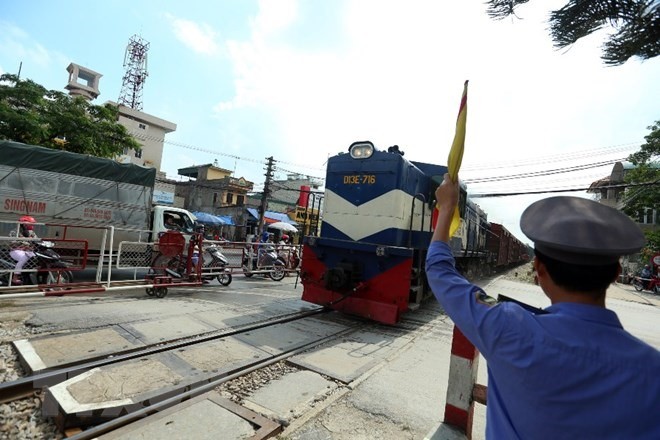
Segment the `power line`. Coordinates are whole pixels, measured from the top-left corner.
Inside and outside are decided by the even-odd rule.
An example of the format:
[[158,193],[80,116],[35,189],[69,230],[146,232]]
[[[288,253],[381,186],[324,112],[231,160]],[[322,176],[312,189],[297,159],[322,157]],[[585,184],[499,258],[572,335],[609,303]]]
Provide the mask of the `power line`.
[[536,171],[525,173],[516,174],[501,176],[467,179],[462,180],[467,184],[474,183],[480,183],[507,180],[519,179],[545,176],[570,172],[579,171],[587,169],[599,167],[607,165],[611,165],[624,159],[615,159],[617,160],[612,160],[588,164],[542,171]]
[[[536,171],[509,175],[467,179],[463,179],[466,184],[479,184],[541,177],[562,174],[606,166],[625,159],[617,159],[542,171]],[[604,149],[594,149],[565,155],[556,155],[520,161],[503,165],[494,164],[493,166],[481,168],[482,169],[495,169],[504,168],[509,169],[533,164],[558,162],[585,157],[593,157],[597,155],[611,154],[615,152],[620,152],[632,145],[639,145],[639,143],[629,143],[614,146]],[[145,140],[149,139],[175,146],[253,163],[267,165],[267,161],[259,160],[213,150],[179,142],[172,141],[138,132],[130,133],[137,138]],[[552,192],[558,192],[585,191],[581,188],[557,189],[551,190],[542,189],[536,190],[495,192],[488,194],[477,194],[473,197],[495,197],[524,194],[538,194]],[[314,179],[322,183],[324,178],[286,169],[278,166],[275,170],[304,176],[311,180]],[[277,162],[313,169],[317,168],[305,167],[291,162]],[[260,187],[261,183],[255,183],[254,191]],[[468,166],[465,170],[471,170]]]
[[[586,191],[592,188],[590,187],[582,187],[584,188],[561,189],[549,189],[534,191],[526,191],[499,193],[485,193],[469,194],[469,198],[484,198],[501,197],[523,195],[527,195],[551,193],[574,192]],[[598,187],[597,190],[605,189],[639,187],[643,187],[656,185],[657,181],[653,182],[630,184],[610,185]]]
[[537,157],[525,159],[521,159],[517,161],[510,161],[498,163],[476,164],[464,167],[462,170],[464,172],[500,169],[507,169],[533,165],[539,165],[558,162],[564,162],[584,158],[592,158],[596,155],[601,156],[608,154],[620,153],[626,151],[630,151],[632,146],[640,147],[640,141],[631,143],[621,144],[609,147],[574,152],[572,153],[564,153],[542,157]]
[[[627,147],[640,144],[640,142],[632,142],[634,143],[621,144],[609,147],[605,149],[595,149],[579,152],[526,159],[516,162],[487,165],[476,165],[464,167],[462,172],[468,172],[474,170],[508,169],[531,165],[536,165],[571,160],[584,157],[591,157],[625,151]],[[137,138],[145,140],[151,140],[174,146],[248,162],[266,165],[267,161],[244,157],[180,142],[166,140],[165,138],[148,135],[144,133],[131,130],[130,134]],[[325,178],[306,174],[279,167],[277,169],[288,173],[305,175],[307,177],[324,181]],[[306,169],[323,170],[323,169],[286,161],[277,161],[281,164],[287,164]],[[482,180],[473,179],[469,182],[474,183]],[[610,161],[601,164],[611,164],[616,161]],[[504,180],[506,179],[484,178],[489,179]],[[625,159],[615,160],[620,161]]]

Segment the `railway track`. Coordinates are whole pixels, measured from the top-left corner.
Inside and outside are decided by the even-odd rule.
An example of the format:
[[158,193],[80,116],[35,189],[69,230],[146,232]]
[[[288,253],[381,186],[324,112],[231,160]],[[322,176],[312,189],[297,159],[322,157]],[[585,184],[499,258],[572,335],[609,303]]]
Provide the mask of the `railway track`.
[[[423,327],[436,331],[436,325],[428,325],[437,314],[436,310],[419,310],[406,316],[397,327],[384,326],[348,316],[332,314],[334,318],[344,322],[347,327],[345,331],[293,347],[230,370],[221,372],[213,377],[205,377],[192,384],[188,383],[180,387],[174,394],[165,392],[159,397],[155,394],[151,395],[147,406],[140,403],[132,407],[125,416],[117,414],[104,420],[96,420],[93,427],[81,432],[75,438],[92,438],[99,435],[101,429],[110,432],[147,416],[157,414],[161,417],[166,407],[175,411],[203,395],[207,391],[218,388],[224,383],[236,390],[236,384],[249,383],[251,374],[259,375],[263,371],[282,365],[307,372],[307,367],[298,365],[287,360],[310,350],[314,353],[317,349],[313,347],[340,338],[346,334],[361,330],[378,332],[389,335],[386,337],[405,335]],[[256,323],[251,326],[185,338],[170,344],[159,344],[128,353],[105,354],[102,358],[70,362],[63,368],[54,369],[0,385],[0,399],[5,402],[13,402],[22,396],[31,395],[36,391],[47,388],[46,393],[42,395],[41,418],[52,426],[52,420],[57,421],[57,411],[53,410],[53,400],[49,397],[50,390],[56,388],[58,383],[84,374],[89,371],[165,353],[174,353],[178,350],[188,350],[192,347],[234,336],[238,337],[263,328],[266,332],[278,333],[275,329],[268,329],[282,324],[304,320],[306,315],[311,318],[323,312],[319,309],[296,316],[292,314]],[[270,291],[274,285],[268,281],[263,294],[267,297],[279,298],[281,293]],[[250,289],[252,293],[261,289],[258,283],[250,282]],[[196,294],[203,294],[206,289],[213,294],[213,286],[203,286]],[[73,423],[69,427],[85,427],[90,425]],[[64,421],[58,423],[61,433]],[[322,319],[330,319],[325,314]],[[173,408],[178,402],[183,404]],[[236,395],[240,399],[241,391]],[[376,351],[383,347],[375,347]]]
[[117,352],[62,364],[57,368],[31,375],[9,382],[0,383],[0,403],[6,403],[29,396],[45,387],[50,387],[95,368],[110,365],[129,360],[192,346],[238,334],[245,333],[259,329],[316,315],[326,312],[322,307],[317,309],[278,317],[255,323],[238,329],[200,334],[164,344],[154,344],[134,350]]
[[344,336],[357,330],[356,328],[348,328],[339,333],[312,342],[297,348],[238,369],[230,374],[222,375],[205,383],[158,402],[100,424],[91,427],[69,438],[73,440],[83,440],[94,439],[147,417],[163,411],[174,406],[203,395],[226,383],[290,358],[315,346],[326,343]]

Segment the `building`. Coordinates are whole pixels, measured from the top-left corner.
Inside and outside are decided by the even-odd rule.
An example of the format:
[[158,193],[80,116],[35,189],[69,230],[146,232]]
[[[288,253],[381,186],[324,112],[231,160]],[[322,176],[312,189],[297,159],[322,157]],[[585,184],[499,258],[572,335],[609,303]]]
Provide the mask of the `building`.
[[[628,171],[634,168],[633,164],[626,162],[615,162],[611,174],[592,183],[587,191],[588,193],[595,194],[597,199],[601,203],[605,204],[619,210],[623,209],[623,197],[626,192],[633,190],[625,185],[625,177]],[[654,231],[660,229],[660,212],[657,208],[649,207],[640,212],[636,218],[633,218],[643,231]],[[620,282],[626,283],[630,282],[630,275],[636,273],[641,266],[639,254],[623,257],[621,264],[623,269],[620,278]]]
[[[177,126],[173,123],[149,114],[145,112],[124,106],[111,101],[105,103],[117,107],[119,112],[118,122],[126,128],[129,134],[143,146],[140,150],[126,149],[116,160],[122,163],[131,163],[143,166],[155,168],[159,171],[154,189],[153,202],[159,204],[167,204],[182,207],[181,201],[175,197],[174,186],[175,181],[166,179],[165,175],[160,170],[162,159],[165,135],[175,131]],[[71,96],[81,96],[90,101],[100,96],[99,83],[102,75],[92,70],[72,62],[67,68],[69,79],[65,87]]]
[[[306,176],[295,174],[289,174],[285,180],[274,180],[270,182],[270,194],[267,201],[267,210],[264,216],[266,225],[273,222],[286,220],[295,224],[302,235],[308,235],[312,229],[318,229],[319,219],[319,213],[322,209],[323,193],[319,190],[320,183]],[[248,203],[250,216],[248,223],[250,234],[256,234],[259,217],[259,210],[262,194],[249,195]]]
[[177,125],[173,123],[138,110],[133,109],[116,103],[109,100],[107,103],[117,107],[119,112],[118,122],[125,127],[129,133],[143,146],[140,150],[126,149],[123,155],[118,158],[123,163],[131,163],[154,168],[160,170],[162,162],[165,135],[176,131]]
[[242,177],[236,178],[231,175],[233,171],[219,167],[215,164],[197,165],[178,169],[178,175],[190,178],[190,181],[176,182],[176,196],[184,201],[184,208],[193,211],[199,211],[217,215],[228,216],[232,217],[232,228],[228,228],[228,238],[235,240],[241,240],[245,237],[248,215],[245,208],[248,192],[252,192],[254,184]]
[[[620,211],[623,207],[623,197],[626,192],[631,190],[625,186],[625,177],[628,171],[634,168],[633,164],[626,162],[616,162],[613,167],[611,174],[592,183],[587,191],[588,193],[595,194],[599,202],[608,205]],[[660,226],[660,210],[649,207],[640,212],[636,218],[633,218],[643,230],[657,230]]]

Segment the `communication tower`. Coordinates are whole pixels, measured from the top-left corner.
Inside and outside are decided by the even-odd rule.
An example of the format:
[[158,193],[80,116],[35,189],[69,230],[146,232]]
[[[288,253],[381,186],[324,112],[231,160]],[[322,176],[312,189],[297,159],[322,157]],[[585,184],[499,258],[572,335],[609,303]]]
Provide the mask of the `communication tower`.
[[147,52],[151,44],[137,35],[133,35],[130,39],[126,49],[124,61],[123,65],[126,71],[123,80],[122,87],[118,101],[119,104],[138,110],[142,110],[142,93],[145,80],[148,75],[147,66]]

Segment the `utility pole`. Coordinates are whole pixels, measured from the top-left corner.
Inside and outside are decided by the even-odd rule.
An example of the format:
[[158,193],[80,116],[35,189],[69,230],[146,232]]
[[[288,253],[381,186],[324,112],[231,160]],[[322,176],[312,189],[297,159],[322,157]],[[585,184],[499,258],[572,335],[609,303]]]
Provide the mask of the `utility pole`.
[[268,161],[265,175],[266,177],[259,210],[259,217],[258,234],[263,233],[264,219],[265,212],[267,208],[267,201],[270,194],[270,186],[272,178],[274,174],[274,165],[275,161],[272,156],[265,159]]

